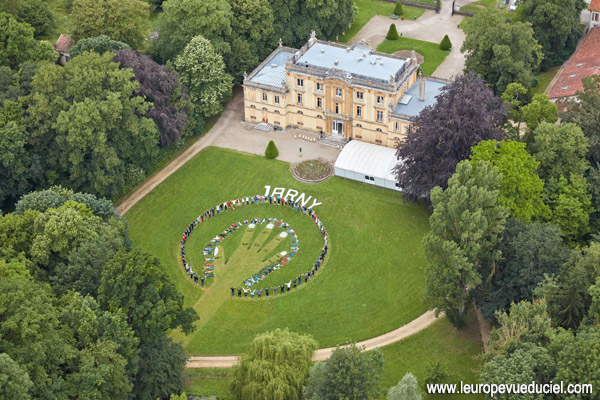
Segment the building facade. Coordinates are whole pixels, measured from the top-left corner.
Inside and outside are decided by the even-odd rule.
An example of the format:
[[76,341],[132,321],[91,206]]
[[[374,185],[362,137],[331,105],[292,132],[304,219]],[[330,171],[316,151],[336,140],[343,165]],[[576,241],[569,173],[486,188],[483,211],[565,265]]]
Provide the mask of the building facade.
[[300,50],[280,46],[244,80],[245,121],[251,123],[265,122],[277,126],[302,129],[318,133],[340,141],[354,139],[394,148],[405,134],[412,120],[425,106],[434,104],[437,93],[447,82],[436,79],[419,77],[419,66],[415,57],[405,58],[377,52],[363,44],[349,47],[336,43],[317,40],[313,32],[308,42]]

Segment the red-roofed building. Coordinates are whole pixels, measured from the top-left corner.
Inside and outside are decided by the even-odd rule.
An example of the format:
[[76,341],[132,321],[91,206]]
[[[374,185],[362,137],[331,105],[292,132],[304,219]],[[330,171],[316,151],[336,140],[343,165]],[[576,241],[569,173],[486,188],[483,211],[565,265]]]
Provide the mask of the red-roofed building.
[[589,6],[590,13],[590,17],[589,28],[590,29],[596,26],[600,26],[600,0],[591,0],[591,2]]
[[69,51],[73,44],[73,40],[70,36],[65,34],[61,34],[54,46],[55,50],[59,52],[59,63],[64,66],[70,58]]
[[554,101],[562,97],[571,97],[575,95],[577,91],[583,91],[582,79],[594,75],[600,75],[600,27],[592,28],[573,55],[561,69],[557,78],[547,92],[548,97]]

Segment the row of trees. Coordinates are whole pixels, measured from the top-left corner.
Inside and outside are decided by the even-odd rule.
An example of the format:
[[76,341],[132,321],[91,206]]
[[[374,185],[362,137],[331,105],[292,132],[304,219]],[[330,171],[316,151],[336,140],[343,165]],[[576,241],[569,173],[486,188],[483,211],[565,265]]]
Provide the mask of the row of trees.
[[[363,352],[355,345],[335,349],[327,360],[313,364],[311,360],[318,344],[310,335],[300,335],[286,330],[278,330],[257,335],[252,343],[249,352],[242,357],[240,365],[234,368],[231,384],[232,391],[237,399],[246,400],[263,399],[267,400],[284,399],[330,400],[341,399],[367,400],[381,395],[379,384],[383,367],[383,354],[378,350]],[[422,400],[422,392],[415,377],[408,372],[397,385],[388,390],[387,400]]]
[[[579,101],[570,101],[559,125],[557,107],[540,94],[529,104],[522,103],[526,89],[518,84],[510,84],[501,99],[495,96],[480,77],[468,74],[459,78],[442,90],[435,106],[426,108],[418,117],[397,153],[402,162],[395,169],[406,200],[429,200],[433,210],[430,220],[431,230],[424,238],[423,245],[428,260],[426,302],[433,308],[445,312],[454,324],[462,326],[466,309],[474,299],[486,318],[493,320],[497,310],[507,310],[514,301],[531,300],[549,276],[573,284],[577,278],[581,295],[569,297],[567,293],[572,287],[549,294],[548,303],[561,310],[552,318],[566,328],[576,328],[590,303],[583,300],[590,285],[594,285],[597,274],[575,269],[580,248],[594,242],[598,231],[598,191],[596,149],[599,135],[592,122],[600,114],[600,99],[597,88],[600,78],[596,77],[585,82],[586,90],[579,94]],[[585,130],[574,123],[580,121]]]
[[462,27],[466,35],[461,51],[466,53],[466,71],[474,72],[481,76],[498,95],[504,92],[510,83],[519,83],[527,89],[537,85],[536,73],[540,70],[544,71],[553,66],[559,65],[572,54],[582,33],[579,23],[581,11],[587,6],[583,0],[523,0],[517,10],[515,21],[505,21],[505,14],[494,8],[488,8],[462,22]]
[[18,202],[14,213],[0,217],[0,372],[0,397],[15,399],[68,399],[73,398],[148,399],[167,398],[181,389],[186,358],[182,347],[167,338],[167,331],[178,328],[189,334],[198,315],[191,308],[183,308],[183,298],[156,258],[132,247],[127,232],[126,222],[117,215],[110,201],[59,187],[31,193]]

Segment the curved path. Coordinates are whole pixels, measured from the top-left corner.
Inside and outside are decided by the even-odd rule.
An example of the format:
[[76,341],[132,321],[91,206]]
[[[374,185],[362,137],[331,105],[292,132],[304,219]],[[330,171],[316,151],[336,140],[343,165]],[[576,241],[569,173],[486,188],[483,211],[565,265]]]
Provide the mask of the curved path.
[[[435,317],[434,311],[427,311],[419,317],[405,325],[395,330],[380,336],[356,343],[358,347],[365,347],[365,351],[385,346],[394,343],[412,335],[428,327],[438,319],[444,317],[443,312],[439,317]],[[237,365],[239,361],[239,356],[229,355],[231,356],[190,356],[186,365],[187,368],[225,368]],[[335,347],[318,349],[313,356],[313,361],[322,361],[329,358]]]

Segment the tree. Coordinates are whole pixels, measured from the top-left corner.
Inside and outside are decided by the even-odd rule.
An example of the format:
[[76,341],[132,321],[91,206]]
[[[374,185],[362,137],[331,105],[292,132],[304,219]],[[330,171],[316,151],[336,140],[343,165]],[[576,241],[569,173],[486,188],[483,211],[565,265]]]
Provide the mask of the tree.
[[498,327],[490,331],[488,347],[488,351],[490,355],[501,354],[511,354],[524,343],[529,343],[537,346],[544,347],[548,345],[554,335],[551,318],[547,311],[548,307],[544,300],[536,300],[532,302],[523,301],[511,304],[510,312],[502,310],[497,311],[496,316],[498,323]]
[[270,140],[267,147],[265,151],[265,157],[268,159],[272,159],[276,158],[279,154],[278,150],[273,140]]
[[31,159],[26,149],[27,134],[24,127],[12,121],[3,126],[0,123],[0,175],[3,177],[0,181],[0,208],[13,203],[21,195],[27,192],[32,186]]
[[13,16],[5,13],[0,13],[0,66],[7,66],[12,69],[17,68],[19,64],[31,61],[50,61],[56,58],[54,51],[49,43],[37,41],[34,37],[34,29],[27,24],[18,22]]
[[146,117],[152,119],[160,130],[160,135],[159,139],[161,146],[165,147],[170,145],[180,138],[187,125],[185,102],[187,96],[180,86],[177,74],[165,66],[159,65],[146,55],[140,55],[129,49],[118,50],[112,61],[118,63],[123,70],[131,68],[139,85],[138,95],[153,103],[146,112]]
[[563,244],[560,229],[555,225],[537,222],[526,224],[515,218],[508,218],[498,248],[501,252],[503,258],[492,266],[482,268],[482,283],[476,292],[475,299],[483,314],[486,319],[492,321],[497,310],[508,310],[511,304],[524,300],[532,300],[534,290],[539,283],[543,281],[545,275],[551,275],[559,272],[563,264],[568,260],[570,252],[569,248]]
[[519,83],[510,83],[501,96],[502,101],[510,106],[510,109],[508,113],[508,120],[505,126],[506,131],[511,135],[513,140],[519,141],[521,138],[521,124],[523,121],[523,113],[522,109],[523,105],[527,100],[527,96],[528,90]]
[[243,72],[254,70],[271,51],[275,43],[274,28],[273,11],[270,6],[268,0],[230,0],[231,9],[233,14],[232,21],[236,21],[232,25],[231,52],[225,59],[228,70],[234,77],[236,83],[241,83],[243,79]]
[[[589,384],[593,387],[600,385],[600,326],[595,326],[586,328],[581,330],[575,335],[569,332],[564,332],[563,335],[567,339],[555,346],[558,350],[557,359],[557,371],[554,381],[564,381],[566,386],[568,384]],[[564,398],[571,400],[583,398],[578,395],[571,395]],[[588,399],[598,398],[595,390],[593,396],[590,392]]]
[[541,122],[545,122],[553,124],[558,120],[558,114],[557,105],[549,100],[548,96],[542,93],[534,94],[532,101],[529,104],[525,105],[522,109],[524,121],[525,121],[530,132],[534,131]]
[[417,380],[414,375],[410,373],[406,373],[396,386],[389,389],[387,395],[387,400],[422,400],[422,394],[417,382]]
[[99,55],[93,52],[88,52],[75,58],[64,67],[52,65],[37,71],[32,84],[32,94],[28,98],[28,117],[25,122],[29,133],[28,146],[33,157],[40,161],[44,176],[43,185],[63,184],[77,190],[101,196],[113,197],[122,191],[125,186],[137,183],[143,178],[145,169],[151,165],[158,152],[157,144],[159,133],[155,123],[144,116],[150,105],[137,95],[138,85],[131,71],[120,69],[117,64],[111,62],[112,54]]
[[452,46],[451,42],[448,36],[446,34],[440,43],[440,49],[443,50],[450,50]]
[[[174,64],[182,82],[186,85],[191,105],[188,115],[188,123],[196,124],[191,127],[196,128],[200,126],[204,118],[212,116],[222,111],[224,101],[232,94],[232,77],[226,73],[222,57],[215,50],[209,41],[201,36],[195,36],[187,45],[182,53],[176,59]],[[198,129],[194,129],[195,133],[199,133]]]
[[342,399],[365,400],[378,395],[378,385],[383,366],[383,354],[378,349],[368,352],[363,352],[354,344],[347,347],[337,347],[326,361],[317,363],[311,368],[309,380],[303,391],[304,397],[308,400],[327,400]]
[[581,30],[579,26],[581,11],[587,7],[586,3],[582,0],[525,0],[520,5],[517,12],[520,19],[532,25],[535,39],[542,47],[544,57],[541,66],[543,70],[555,65],[559,65],[569,57],[574,51],[581,34]]
[[34,36],[38,39],[49,34],[51,30],[56,27],[56,22],[52,13],[45,2],[41,0],[20,0],[17,7],[16,7],[11,11],[5,10],[12,13],[19,22],[25,22],[34,28]]
[[436,186],[447,187],[447,182],[459,162],[470,157],[472,147],[483,140],[493,139],[500,140],[503,135],[500,127],[504,124],[508,107],[499,98],[495,97],[482,79],[473,74],[468,74],[457,78],[450,84],[443,87],[435,105],[425,108],[415,119],[414,124],[409,129],[405,141],[400,144],[396,154],[400,162],[394,169],[399,185],[403,190],[403,199],[413,201],[423,199],[428,202],[430,191]]
[[551,316],[554,325],[570,329],[577,329],[585,317],[592,302],[590,288],[595,282],[600,273],[600,243],[592,242],[589,247],[578,250],[572,252],[570,260],[562,266],[559,274],[554,277],[547,277],[534,292],[536,296],[544,299],[548,305],[548,311]]
[[149,14],[147,2],[139,0],[74,0],[70,17],[73,37],[77,40],[102,35],[106,35],[115,40],[123,42],[134,48],[140,47],[144,39],[144,30]]
[[394,23],[391,23],[387,34],[386,37],[389,40],[397,40],[399,37],[396,27]]
[[500,254],[497,248],[508,212],[498,201],[500,181],[498,170],[487,162],[479,162],[472,164],[466,160],[457,165],[456,172],[450,179],[446,190],[437,187],[432,190],[431,197],[433,212],[430,218],[431,231],[423,238],[423,247],[429,264],[426,269],[427,280],[425,294],[425,300],[428,305],[436,310],[436,316],[441,311],[445,312],[451,322],[457,327],[464,326],[464,314],[473,289],[481,283],[481,269],[499,260]]
[[284,398],[293,400],[301,398],[302,388],[308,377],[312,356],[317,347],[316,341],[310,335],[302,335],[285,330],[277,329],[275,331],[259,334],[254,338],[249,353],[243,356],[239,365],[234,369],[231,388],[236,397],[242,400],[260,399],[271,400]]
[[126,314],[128,323],[133,329],[141,344],[156,343],[163,337],[168,330],[178,328],[188,335],[193,329],[193,323],[199,318],[193,309],[183,307],[183,297],[177,290],[174,283],[166,275],[158,259],[147,254],[138,249],[134,249],[128,253],[122,251],[116,254],[104,267],[101,284],[98,293],[98,302],[104,310],[121,310]]
[[77,41],[75,45],[70,49],[69,53],[72,58],[80,55],[87,51],[94,51],[101,55],[108,51],[115,52],[122,49],[130,49],[130,46],[125,43],[119,41],[113,40],[109,37],[105,35],[98,35],[100,36],[90,37]]
[[[515,351],[509,354],[499,354],[495,356],[483,366],[481,373],[481,383],[488,384],[502,382],[519,385],[522,384],[528,385],[532,382],[551,382],[556,370],[556,362],[546,348],[530,343],[524,343],[518,347]],[[530,394],[524,397],[524,393],[507,393],[502,395],[502,399],[513,400],[529,399],[536,400],[542,400],[546,398],[544,394]]]
[[431,362],[426,365],[426,377],[424,381],[425,385],[437,384],[444,383],[449,378],[449,374],[447,368],[443,363],[437,361],[435,362]]
[[578,91],[575,98],[567,100],[565,104],[566,108],[566,112],[560,114],[561,120],[567,123],[573,123],[580,127],[590,143],[587,155],[588,161],[594,166],[600,165],[600,132],[598,129],[598,122],[600,119],[600,91],[597,89],[600,84],[600,75],[595,75],[582,80],[584,91]]
[[153,400],[159,398],[167,398],[172,393],[179,392],[183,385],[184,370],[187,357],[180,343],[173,343],[170,338],[162,337],[155,343],[148,343],[141,346],[139,370],[135,377],[133,392],[134,396],[138,399]]
[[589,308],[588,313],[584,321],[588,325],[600,325],[600,276],[597,277],[594,285],[590,286],[589,290],[589,294],[591,298],[591,303]]
[[402,6],[401,1],[397,1],[394,8],[394,14],[399,16],[402,15],[403,15],[403,10]]
[[557,191],[549,194],[547,202],[552,210],[550,221],[560,227],[568,243],[575,245],[586,234],[590,231],[589,225],[590,215],[593,210],[591,204],[591,196],[588,192],[586,179],[580,175],[572,175],[569,181],[563,175],[559,179]]
[[589,167],[589,163],[585,157],[589,147],[587,139],[580,128],[572,123],[561,125],[552,124],[544,122],[539,125],[533,133],[533,140],[529,147],[530,152],[539,162],[538,175],[548,184],[552,184],[554,189],[560,176],[567,177],[574,175],[583,176]]
[[157,61],[163,63],[169,60],[174,60],[195,37],[201,36],[209,40],[216,52],[223,56],[229,54],[231,49],[228,39],[232,35],[231,23],[233,16],[228,0],[165,0],[162,5],[163,11],[158,18],[158,39],[152,41],[150,52]]
[[484,9],[471,18],[465,20],[461,26],[466,35],[460,51],[466,53],[465,71],[473,72],[481,76],[497,94],[503,93],[509,84],[515,82],[528,89],[536,85],[537,80],[535,74],[540,64],[542,57],[541,47],[534,38],[534,32],[530,23],[516,22],[509,24],[504,21],[504,15],[492,7]]
[[27,373],[6,353],[0,353],[0,400],[27,400],[32,399],[28,392],[33,385]]
[[497,202],[508,209],[512,216],[519,218],[524,222],[529,222],[532,218],[537,219],[548,214],[550,209],[543,203],[543,182],[536,173],[539,163],[526,150],[526,144],[513,141],[502,141],[488,140],[481,142],[472,148],[472,162],[489,161],[493,166],[497,167],[502,176],[500,186],[500,194]]

